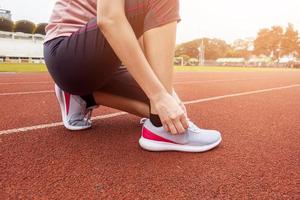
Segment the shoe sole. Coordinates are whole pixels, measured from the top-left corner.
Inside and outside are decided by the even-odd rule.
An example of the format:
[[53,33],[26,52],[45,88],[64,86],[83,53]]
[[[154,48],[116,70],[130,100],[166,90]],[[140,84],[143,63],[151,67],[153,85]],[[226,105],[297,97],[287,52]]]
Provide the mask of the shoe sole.
[[187,152],[196,153],[205,152],[215,148],[216,147],[221,143],[222,139],[221,137],[217,142],[216,142],[212,144],[208,145],[199,146],[183,145],[169,143],[165,142],[155,141],[143,138],[142,136],[139,141],[140,146],[144,149],[150,151],[155,151],[153,152],[162,151],[174,151]]
[[66,129],[73,131],[77,131],[84,130],[91,128],[91,126],[73,126],[69,125],[66,119],[66,109],[65,111],[66,105],[64,95],[62,91],[56,86],[55,85],[55,90],[56,96],[58,100],[60,107],[62,117],[63,125],[64,125]]

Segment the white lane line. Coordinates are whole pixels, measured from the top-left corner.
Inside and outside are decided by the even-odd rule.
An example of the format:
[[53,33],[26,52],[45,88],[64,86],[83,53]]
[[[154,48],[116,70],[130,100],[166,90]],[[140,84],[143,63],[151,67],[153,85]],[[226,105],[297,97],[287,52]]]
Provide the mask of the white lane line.
[[[25,132],[30,131],[43,129],[56,127],[63,126],[63,123],[61,122],[58,122],[54,123],[44,124],[27,127],[25,127],[13,129],[6,130],[0,131],[0,135],[4,135],[16,133]],[[99,116],[93,117],[92,120],[99,120],[104,119],[111,118],[128,114],[129,113],[123,112],[118,112],[116,113]]]
[[[294,84],[296,85],[291,85],[279,87],[264,89],[251,91],[239,93],[230,94],[226,95],[213,97],[200,99],[191,101],[187,101],[183,103],[186,105],[196,104],[200,103],[214,101],[223,99],[228,98],[243,96],[257,94],[264,93],[281,90],[293,88],[300,87],[300,84]],[[30,131],[34,130],[38,130],[55,127],[61,126],[64,125],[60,122],[55,122],[57,123],[52,123],[39,125],[27,127],[12,129],[4,130],[0,131],[0,135],[5,135],[17,133]],[[92,118],[94,120],[98,120],[111,118],[128,114],[129,113],[123,112],[118,112],[116,113],[99,116]]]
[[250,78],[248,79],[229,79],[225,80],[227,79],[214,80],[198,81],[189,81],[175,82],[174,85],[192,84],[205,83],[211,83],[226,82],[244,81],[259,80],[267,80],[267,78]]
[[[174,85],[194,84],[197,83],[206,83],[223,82],[228,82],[243,81],[258,80],[262,80],[265,78],[254,78],[252,79],[225,79],[215,80],[197,81],[189,81],[175,82]],[[36,91],[20,92],[4,93],[0,93],[0,96],[4,96],[21,95],[40,94],[43,93],[54,93],[54,89],[53,91],[49,90],[45,90],[47,91]],[[1,86],[1,82],[0,84]]]
[[0,85],[18,85],[33,84],[50,84],[54,82],[48,82],[42,81],[44,82],[15,82],[11,83],[7,82],[0,82]]
[[39,91],[23,92],[7,93],[0,93],[0,96],[7,96],[18,95],[22,95],[37,94],[51,93],[55,93],[54,92],[53,90],[47,90],[43,91]]
[[228,98],[234,97],[243,96],[254,94],[264,93],[278,90],[282,90],[291,88],[300,87],[300,84],[294,84],[296,85],[292,85],[286,86],[273,88],[265,89],[258,90],[246,92],[232,94],[220,96],[213,97],[201,99],[189,101],[184,102],[184,104],[188,105],[190,104],[194,104],[206,102],[218,100]]

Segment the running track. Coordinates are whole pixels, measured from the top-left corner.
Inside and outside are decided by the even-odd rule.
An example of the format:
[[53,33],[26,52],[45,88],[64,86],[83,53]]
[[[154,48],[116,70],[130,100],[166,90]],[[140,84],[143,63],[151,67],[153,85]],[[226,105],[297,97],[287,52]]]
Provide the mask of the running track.
[[0,199],[200,199],[300,199],[300,71],[275,71],[273,72],[220,72],[180,73],[176,74],[176,89],[186,103],[191,119],[203,127],[219,129],[223,135],[223,143],[215,150],[201,154],[192,154],[168,152],[160,153],[152,153],[141,150],[137,143],[140,131],[139,118],[111,109],[102,107],[94,113],[95,119],[93,129],[77,133],[71,133],[63,128],[60,123],[60,115],[54,94],[52,81],[47,74],[0,74],[0,111],[1,115],[0,126],[0,171]]

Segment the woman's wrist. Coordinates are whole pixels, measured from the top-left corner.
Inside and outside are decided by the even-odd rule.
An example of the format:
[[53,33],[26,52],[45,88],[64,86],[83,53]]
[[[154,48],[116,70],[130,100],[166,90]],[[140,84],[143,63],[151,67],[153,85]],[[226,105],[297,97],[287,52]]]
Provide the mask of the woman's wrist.
[[167,95],[168,95],[168,92],[166,90],[162,89],[161,90],[152,95],[151,94],[149,98],[151,102],[157,102],[161,100],[161,99]]
[[173,90],[172,96],[176,99],[176,100],[180,105],[182,102],[180,98],[178,96],[174,89]]

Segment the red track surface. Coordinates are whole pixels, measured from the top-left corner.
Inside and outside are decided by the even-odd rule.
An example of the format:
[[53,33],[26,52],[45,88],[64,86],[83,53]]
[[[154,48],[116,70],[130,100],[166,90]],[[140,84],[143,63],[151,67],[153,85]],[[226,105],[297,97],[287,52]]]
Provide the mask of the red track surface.
[[[183,100],[187,101],[285,86],[296,85],[295,87],[222,99],[187,105],[191,118],[202,127],[219,129],[223,135],[223,142],[219,148],[203,154],[192,154],[168,152],[162,153],[144,152],[138,145],[140,128],[137,117],[131,115],[116,117],[95,121],[93,129],[81,132],[71,133],[60,126],[29,131],[6,134],[7,130],[43,124],[49,124],[60,121],[60,113],[53,93],[33,94],[13,94],[19,92],[52,90],[53,86],[47,74],[0,74],[0,131],[1,179],[0,199],[300,199],[300,144],[300,72],[294,72],[221,72],[177,73],[176,78],[176,87]],[[94,114],[98,116],[119,111],[103,107]]]

